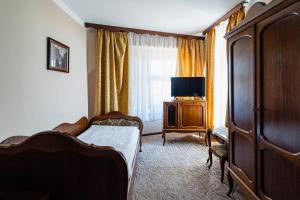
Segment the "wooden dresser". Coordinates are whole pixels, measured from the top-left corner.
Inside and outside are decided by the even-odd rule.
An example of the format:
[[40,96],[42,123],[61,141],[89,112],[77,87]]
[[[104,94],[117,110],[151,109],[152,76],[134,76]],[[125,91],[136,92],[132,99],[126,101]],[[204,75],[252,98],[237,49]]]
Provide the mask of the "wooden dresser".
[[163,103],[163,107],[164,111],[163,112],[163,128],[162,132],[163,132],[164,143],[165,145],[166,132],[177,132],[181,133],[194,132],[205,132],[205,136],[206,138],[206,101],[200,100],[175,100],[173,101],[168,101]]
[[[255,4],[249,11],[244,21],[230,33],[226,37],[228,41],[229,65],[229,139],[230,151],[229,168],[230,176],[240,187],[249,199],[300,200],[300,194],[300,90],[300,1],[292,0],[274,0],[266,6],[260,3]],[[228,178],[231,184],[232,179]]]

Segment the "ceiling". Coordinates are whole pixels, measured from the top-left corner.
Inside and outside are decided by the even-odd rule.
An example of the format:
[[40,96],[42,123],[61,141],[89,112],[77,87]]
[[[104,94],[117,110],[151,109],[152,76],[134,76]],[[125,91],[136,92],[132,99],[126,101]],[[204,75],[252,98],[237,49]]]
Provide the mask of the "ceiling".
[[61,0],[65,5],[84,22],[94,23],[107,25],[149,30],[183,34],[194,35],[198,35],[241,1],[242,0]]

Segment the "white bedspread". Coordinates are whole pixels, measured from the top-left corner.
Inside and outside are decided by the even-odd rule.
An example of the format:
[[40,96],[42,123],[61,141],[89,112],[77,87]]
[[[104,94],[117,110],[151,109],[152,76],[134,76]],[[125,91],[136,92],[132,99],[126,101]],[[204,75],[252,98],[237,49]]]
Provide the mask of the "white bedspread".
[[89,144],[93,144],[99,146],[108,146],[113,147],[121,152],[125,157],[127,164],[129,177],[131,177],[133,168],[133,163],[136,150],[138,144],[139,132],[138,127],[128,126],[106,126],[92,125],[90,128],[78,136],[77,138],[84,142]]

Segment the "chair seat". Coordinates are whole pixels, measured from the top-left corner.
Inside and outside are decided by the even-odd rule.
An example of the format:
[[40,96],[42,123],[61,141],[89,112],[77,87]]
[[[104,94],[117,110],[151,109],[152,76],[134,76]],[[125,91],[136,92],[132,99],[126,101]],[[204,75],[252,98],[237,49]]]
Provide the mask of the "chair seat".
[[210,147],[210,151],[211,151],[217,156],[221,158],[226,159],[228,158],[228,145],[226,144],[217,144],[219,145],[214,145]]
[[219,128],[214,128],[212,131],[212,135],[217,137],[223,140],[227,143],[228,143],[228,128],[226,127],[217,127]]

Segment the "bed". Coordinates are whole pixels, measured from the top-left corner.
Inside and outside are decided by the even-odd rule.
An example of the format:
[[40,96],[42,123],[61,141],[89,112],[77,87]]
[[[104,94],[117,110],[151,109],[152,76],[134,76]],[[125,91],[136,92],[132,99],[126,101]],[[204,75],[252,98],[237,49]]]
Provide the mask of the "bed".
[[119,200],[132,199],[133,195],[132,191],[136,172],[136,164],[138,153],[142,147],[142,143],[141,136],[143,128],[142,122],[139,118],[128,116],[118,112],[112,112],[105,115],[95,117],[88,121],[86,118],[82,118],[74,124],[65,123],[58,126],[51,131],[47,131],[36,134],[30,137],[22,136],[17,136],[9,138],[0,144],[0,194],[9,191],[30,191],[45,192],[49,193],[49,199],[53,199],[58,200],[62,199],[83,200],[106,199]]

